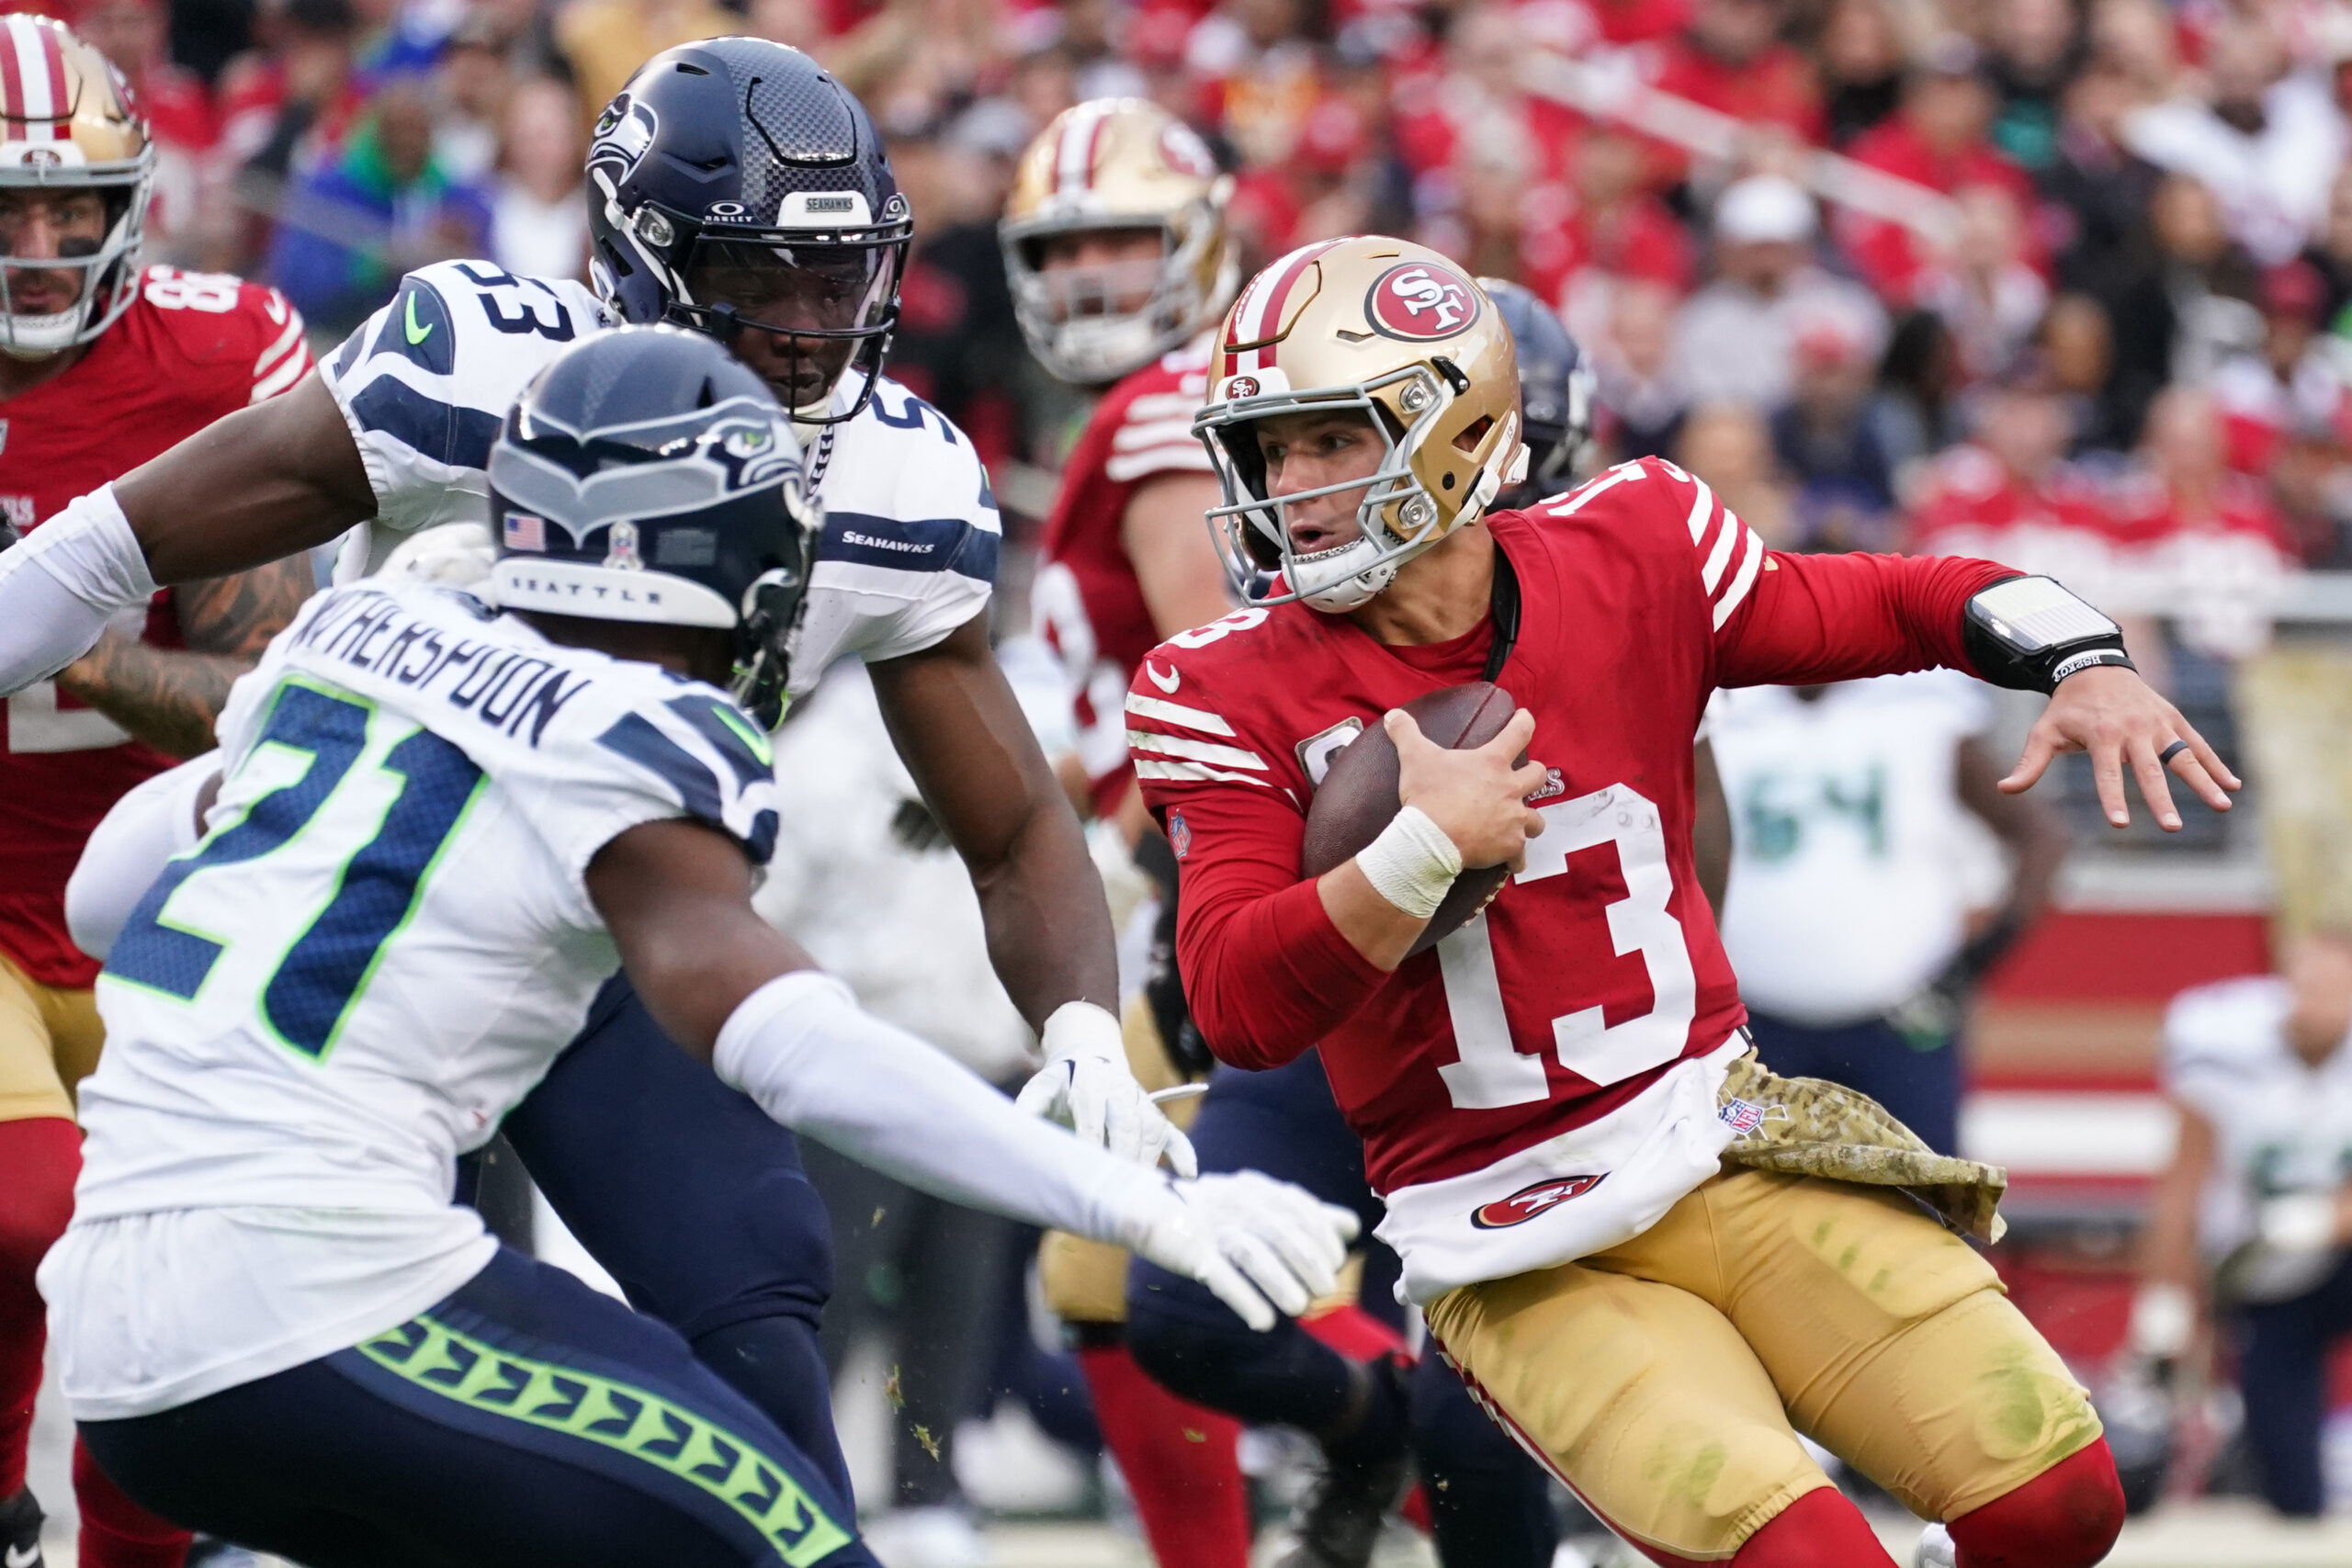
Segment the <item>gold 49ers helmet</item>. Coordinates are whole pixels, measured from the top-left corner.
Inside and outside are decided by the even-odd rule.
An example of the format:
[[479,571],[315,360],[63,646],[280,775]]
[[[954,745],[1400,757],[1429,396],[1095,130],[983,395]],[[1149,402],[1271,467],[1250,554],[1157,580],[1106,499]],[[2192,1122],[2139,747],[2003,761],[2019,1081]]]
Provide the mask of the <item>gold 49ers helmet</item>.
[[[1220,173],[1207,147],[1190,128],[1148,100],[1107,97],[1079,104],[1058,115],[1023,152],[1000,229],[1018,321],[1034,354],[1056,378],[1081,385],[1103,385],[1142,367],[1211,325],[1230,299],[1239,274],[1224,218],[1233,179]],[[1114,231],[1157,231],[1160,254],[1149,262],[1046,270],[1045,243],[1055,236]]]
[[[104,206],[103,236],[63,238],[51,256],[0,254],[0,350],[17,357],[41,357],[96,338],[131,305],[138,287],[137,254],[153,184],[155,155],[147,126],[122,78],[97,50],[52,19],[19,13],[0,17],[0,186],[94,191]],[[29,311],[19,305],[20,279],[33,274],[74,276],[80,285],[72,305]]]
[[[1403,563],[1482,514],[1502,488],[1520,482],[1525,467],[1515,342],[1498,310],[1466,273],[1432,249],[1388,237],[1350,237],[1301,246],[1258,274],[1238,298],[1215,344],[1209,400],[1193,423],[1222,479],[1225,502],[1208,513],[1228,575],[1247,603],[1264,605],[1299,599],[1326,612],[1353,609],[1387,587]],[[1363,410],[1386,447],[1375,473],[1271,500],[1254,422],[1278,414]],[[1284,509],[1302,501],[1358,491],[1359,536],[1307,554],[1294,553]]]

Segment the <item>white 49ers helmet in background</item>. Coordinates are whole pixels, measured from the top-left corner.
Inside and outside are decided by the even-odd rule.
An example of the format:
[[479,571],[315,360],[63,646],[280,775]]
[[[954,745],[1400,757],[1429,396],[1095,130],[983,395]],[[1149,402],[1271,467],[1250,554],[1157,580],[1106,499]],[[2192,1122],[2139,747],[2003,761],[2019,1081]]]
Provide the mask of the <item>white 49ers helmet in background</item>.
[[[1298,599],[1330,613],[1353,609],[1387,587],[1404,562],[1483,514],[1498,492],[1522,479],[1527,459],[1521,431],[1519,375],[1512,335],[1499,310],[1464,271],[1429,247],[1385,237],[1351,237],[1301,246],[1256,275],[1236,300],[1215,345],[1208,400],[1193,422],[1222,479],[1225,503],[1208,513],[1228,575],[1247,604],[1270,604]],[[1270,501],[1254,422],[1275,415],[1350,408],[1365,412],[1387,449],[1375,474]],[[1283,513],[1288,506],[1315,498],[1359,490],[1359,537],[1306,554],[1295,554]]]
[[[1058,115],[1023,152],[999,230],[1019,323],[1033,353],[1056,378],[1080,385],[1104,385],[1138,369],[1211,326],[1233,296],[1238,265],[1226,230],[1225,208],[1233,186],[1199,137],[1179,119],[1145,99],[1106,98],[1079,104]],[[1157,260],[1047,272],[1043,265],[1045,242],[1055,236],[1114,231],[1156,231],[1162,240]]]
[[[154,178],[155,155],[147,127],[121,77],[98,51],[55,20],[24,13],[0,17],[0,187],[95,190],[105,205],[105,233],[96,243],[66,241],[61,257],[0,255],[0,350],[17,357],[42,357],[96,338],[131,305],[139,285],[137,256]],[[11,277],[32,271],[78,274],[82,284],[74,303],[65,310],[21,314],[8,288]]]

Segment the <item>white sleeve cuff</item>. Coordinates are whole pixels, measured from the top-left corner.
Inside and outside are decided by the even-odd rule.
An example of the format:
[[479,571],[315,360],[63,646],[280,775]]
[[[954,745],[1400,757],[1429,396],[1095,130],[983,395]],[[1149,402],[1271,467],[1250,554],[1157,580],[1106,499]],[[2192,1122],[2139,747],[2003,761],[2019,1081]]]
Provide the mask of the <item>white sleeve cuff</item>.
[[137,538],[107,486],[82,497],[32,532],[26,540],[0,553],[0,694],[9,694],[53,674],[91,649],[115,612],[143,605],[157,590]]

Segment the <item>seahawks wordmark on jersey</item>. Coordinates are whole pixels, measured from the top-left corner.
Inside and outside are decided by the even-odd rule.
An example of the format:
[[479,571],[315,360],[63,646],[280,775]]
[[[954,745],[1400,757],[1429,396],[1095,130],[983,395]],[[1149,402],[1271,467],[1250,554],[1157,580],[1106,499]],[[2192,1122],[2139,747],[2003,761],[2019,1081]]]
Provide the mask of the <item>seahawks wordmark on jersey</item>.
[[[80,1095],[87,1137],[74,1230],[54,1254],[51,1284],[69,1393],[83,1416],[163,1407],[296,1364],[420,1312],[486,1263],[491,1247],[477,1214],[450,1206],[456,1156],[483,1145],[576,1033],[618,957],[583,881],[592,856],[631,826],[681,817],[709,822],[763,862],[778,830],[772,762],[763,736],[721,693],[653,667],[550,643],[523,621],[439,587],[357,584],[314,598],[236,687],[220,725],[224,780],[203,841],[170,865],[130,918],[98,983],[109,1049]],[[179,1258],[218,1289],[144,1290],[128,1260]],[[191,1319],[187,1302],[223,1303]]]
[[[354,333],[321,370],[353,431],[378,501],[378,515],[337,572],[341,581],[377,570],[405,533],[449,522],[488,523],[487,455],[508,409],[534,376],[577,339],[617,324],[578,281],[514,276],[487,261],[451,261],[410,273],[390,303]],[[995,577],[1001,527],[986,474],[970,443],[942,413],[886,378],[865,411],[810,440],[809,461],[827,515],[793,674],[793,694],[805,694],[835,659],[854,654],[873,661],[930,648],[984,608]],[[509,547],[529,548],[527,537],[508,537]],[[849,394],[836,390],[836,409],[848,407]]]

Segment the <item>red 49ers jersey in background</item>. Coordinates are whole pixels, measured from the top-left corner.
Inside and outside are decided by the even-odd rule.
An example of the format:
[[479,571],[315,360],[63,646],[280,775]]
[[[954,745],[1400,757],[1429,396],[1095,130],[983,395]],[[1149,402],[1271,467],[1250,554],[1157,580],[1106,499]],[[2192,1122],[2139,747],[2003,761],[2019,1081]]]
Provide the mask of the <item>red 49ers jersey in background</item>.
[[1967,597],[2011,571],[1981,560],[1777,555],[1690,475],[1656,459],[1623,465],[1541,508],[1487,520],[1521,586],[1521,632],[1498,682],[1537,718],[1530,753],[1550,776],[1534,799],[1546,829],[1485,915],[1384,976],[1341,937],[1299,870],[1305,810],[1332,753],[1391,706],[1477,675],[1491,644],[1487,625],[1452,645],[1385,648],[1347,620],[1294,604],[1242,611],[1170,639],[1150,653],[1126,703],[1139,777],[1183,867],[1179,955],[1193,1012],[1215,1053],[1238,1066],[1272,1066],[1318,1043],[1337,1100],[1365,1144],[1371,1184],[1385,1195],[1486,1169],[1626,1104],[1680,1058],[1713,1053],[1746,1016],[1692,865],[1693,737],[1709,694],[1718,685],[1827,682],[1964,661],[1961,620]]
[[1130,775],[1120,704],[1144,654],[1159,640],[1157,629],[1123,539],[1123,519],[1136,490],[1165,473],[1211,472],[1207,453],[1189,429],[1204,396],[1209,350],[1205,337],[1120,380],[1099,402],[1069,457],[1044,542],[1045,559],[1031,592],[1038,627],[1061,660],[1074,700],[1080,758],[1090,779],[1096,813],[1107,816],[1124,796]]
[[[277,292],[229,276],[149,267],[134,304],[63,374],[0,404],[0,507],[17,530],[29,532],[76,497],[112,480],[225,414],[291,387],[311,365],[300,316]],[[0,745],[0,951],[40,984],[76,988],[93,984],[98,965],[72,944],[62,918],[62,890],[89,833],[123,793],[173,761],[44,682],[6,699]],[[142,632],[150,643],[177,646],[177,625],[168,589],[148,609]]]

